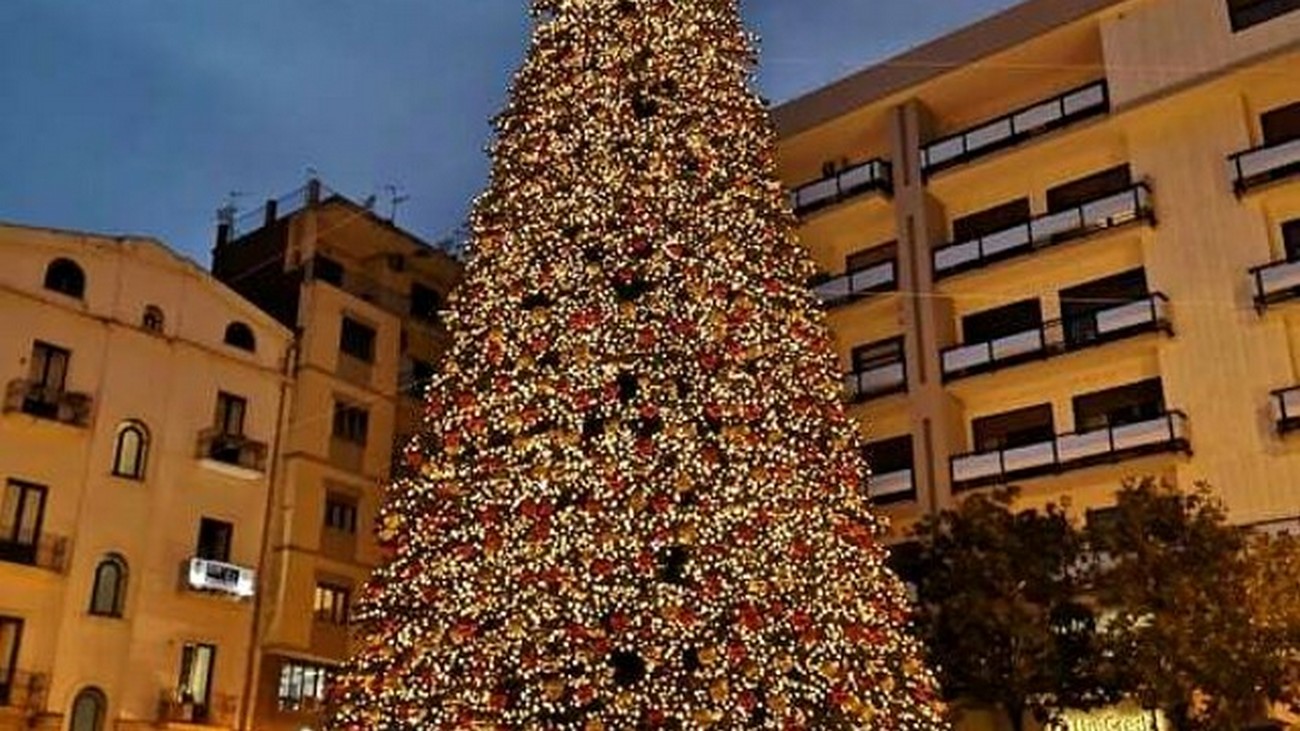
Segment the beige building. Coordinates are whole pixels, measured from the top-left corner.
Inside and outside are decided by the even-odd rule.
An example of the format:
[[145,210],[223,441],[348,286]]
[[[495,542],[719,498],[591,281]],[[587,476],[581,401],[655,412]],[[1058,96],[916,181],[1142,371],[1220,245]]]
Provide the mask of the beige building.
[[348,655],[347,618],[357,591],[381,557],[372,533],[383,485],[390,475],[395,456],[415,428],[424,389],[448,340],[438,314],[461,273],[458,261],[373,213],[369,208],[332,193],[313,180],[303,190],[220,226],[213,269],[217,276],[298,334],[298,356],[291,375],[295,393],[286,425],[264,565],[265,577],[258,631],[259,655],[250,728],[297,730],[316,727],[328,672]]
[[0,224],[0,380],[5,385],[0,434],[0,729],[236,728],[246,688],[271,463],[285,390],[291,332],[194,265],[152,240]]

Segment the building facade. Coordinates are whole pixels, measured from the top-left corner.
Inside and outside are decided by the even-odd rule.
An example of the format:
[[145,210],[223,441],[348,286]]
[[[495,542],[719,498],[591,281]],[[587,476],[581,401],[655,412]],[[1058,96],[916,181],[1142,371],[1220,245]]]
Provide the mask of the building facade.
[[153,240],[0,224],[0,379],[5,387],[0,417],[0,673],[0,729],[236,728],[245,700],[263,531],[271,482],[271,461],[284,401],[291,332],[202,271]]
[[1217,490],[1239,523],[1290,521],[1300,514],[1300,330],[1296,304],[1300,273],[1300,4],[1290,0],[1031,0],[777,108],[781,173],[790,188],[803,239],[825,274],[816,284],[838,340],[852,413],[861,421],[875,475],[873,497],[893,519],[896,540],[918,519],[985,485],[1015,483],[1029,505],[1067,499],[1081,517],[1106,507],[1124,477],[1151,475],[1184,485],[1205,481]]
[[372,211],[311,181],[303,190],[220,226],[213,262],[213,274],[297,333],[297,358],[291,374],[294,396],[288,411],[265,558],[265,580],[258,622],[258,654],[255,701],[249,706],[251,728],[298,730],[317,727],[328,672],[349,655],[348,615],[355,594],[381,557],[373,534],[382,491],[420,417],[423,392],[449,339],[438,315],[461,274],[457,260],[376,215]]

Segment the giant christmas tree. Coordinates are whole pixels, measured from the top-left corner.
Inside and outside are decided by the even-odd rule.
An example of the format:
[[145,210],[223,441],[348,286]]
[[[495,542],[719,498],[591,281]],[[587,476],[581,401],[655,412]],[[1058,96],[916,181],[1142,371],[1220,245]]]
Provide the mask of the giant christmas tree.
[[822,314],[804,285],[813,269],[793,236],[794,223],[773,169],[774,140],[761,102],[748,89],[754,58],[734,0],[533,0],[534,40],[498,129],[490,188],[475,206],[471,260],[448,322],[455,340],[443,372],[430,389],[424,430],[408,452],[412,476],[392,485],[379,530],[390,557],[361,595],[356,616],[362,646],[333,689],[334,729],[936,729],[942,726],[932,681],[905,632],[906,592],[884,566],[855,430],[842,409],[837,362]]

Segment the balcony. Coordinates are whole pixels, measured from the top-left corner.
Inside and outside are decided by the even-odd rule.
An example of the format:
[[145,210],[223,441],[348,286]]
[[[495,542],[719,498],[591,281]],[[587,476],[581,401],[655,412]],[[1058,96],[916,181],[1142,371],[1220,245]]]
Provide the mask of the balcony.
[[3,408],[5,413],[17,412],[27,414],[34,417],[83,428],[89,426],[93,405],[93,397],[88,394],[67,391],[60,387],[51,387],[39,382],[23,379],[17,379],[8,384]]
[[886,505],[915,499],[916,494],[914,476],[914,472],[911,468],[879,474],[872,474],[868,481],[869,489],[869,494],[874,505]]
[[922,170],[927,175],[968,162],[1086,118],[1108,113],[1110,101],[1107,82],[1103,79],[1003,116],[970,129],[931,142],[921,149]]
[[46,570],[60,575],[66,570],[70,550],[70,541],[65,537],[43,534],[30,541],[0,540],[0,562],[18,564]]
[[1279,434],[1285,434],[1300,429],[1300,386],[1275,391],[1271,394],[1273,401],[1272,405],[1273,417]]
[[243,435],[225,433],[219,429],[207,429],[199,434],[197,457],[206,464],[219,470],[228,471],[232,468],[238,476],[248,478],[260,477],[266,468],[267,446],[264,442],[255,441]]
[[998,450],[951,457],[950,466],[954,489],[969,489],[985,485],[1004,483],[1010,479],[1058,473],[1102,463],[1115,462],[1149,454],[1169,452],[1190,452],[1186,415],[1177,411],[1171,411],[1152,419],[1108,427],[1091,431],[1062,434],[1052,440]]
[[347,269],[335,270],[331,267],[326,267],[313,260],[304,269],[305,281],[323,283],[350,294],[402,319],[403,323],[417,325],[436,334],[446,332],[438,312],[419,312],[413,307],[410,293],[395,288],[378,280]]
[[877,158],[864,163],[853,165],[821,179],[798,187],[789,192],[790,203],[796,215],[804,215],[854,197],[872,192],[892,193],[892,165],[885,160]]
[[844,305],[864,298],[873,294],[896,290],[898,285],[897,263],[894,259],[813,284],[813,292],[825,307],[832,308]]
[[1283,260],[1250,269],[1250,274],[1254,282],[1254,300],[1257,310],[1263,311],[1268,306],[1300,296],[1300,260]]
[[234,695],[214,694],[203,703],[178,697],[177,692],[170,690],[164,690],[159,701],[157,723],[165,727],[170,724],[209,726],[228,728],[233,728],[238,714],[238,700]]
[[46,696],[49,686],[49,678],[47,674],[16,671],[0,676],[0,708],[22,709],[33,712],[39,712],[45,709]]
[[907,391],[905,365],[902,360],[860,371],[845,373],[843,382],[846,400],[852,403],[859,403]]
[[1235,192],[1239,197],[1253,188],[1292,176],[1300,172],[1300,137],[1291,140],[1271,145],[1259,147],[1232,155],[1228,158],[1230,171]]
[[944,380],[949,381],[1009,367],[1028,361],[1048,358],[1149,332],[1162,331],[1172,335],[1168,298],[1159,292],[1145,298],[1065,320],[1053,320],[1035,329],[1012,334],[989,341],[957,346],[946,349],[941,354]]
[[254,596],[256,585],[256,573],[253,569],[210,559],[195,557],[186,561],[182,566],[185,586],[193,591],[210,593],[228,596],[237,599],[246,599]]
[[935,276],[941,278],[965,271],[984,267],[996,262],[1028,254],[1043,248],[1140,221],[1154,222],[1150,188],[1144,183],[1066,210],[1041,215],[1027,222],[972,240],[955,243],[936,248],[933,252]]

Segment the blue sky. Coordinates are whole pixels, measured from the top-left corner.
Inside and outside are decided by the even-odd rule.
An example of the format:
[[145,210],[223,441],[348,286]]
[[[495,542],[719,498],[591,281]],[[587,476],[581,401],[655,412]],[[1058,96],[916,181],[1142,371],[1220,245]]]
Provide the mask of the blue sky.
[[[313,168],[333,187],[359,199],[398,184],[410,198],[398,213],[398,223],[432,240],[456,228],[486,178],[489,117],[499,109],[523,50],[527,28],[523,0],[2,0],[0,26],[10,30],[0,48],[0,220],[50,226],[153,235],[207,264],[215,211],[233,190],[243,208],[296,188]],[[774,101],[786,99],[1011,4],[1014,0],[743,0],[748,21],[763,38],[759,90]]]

